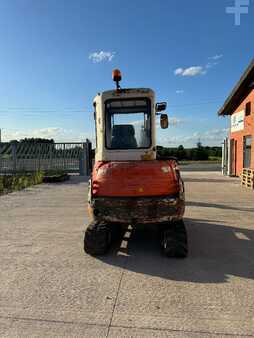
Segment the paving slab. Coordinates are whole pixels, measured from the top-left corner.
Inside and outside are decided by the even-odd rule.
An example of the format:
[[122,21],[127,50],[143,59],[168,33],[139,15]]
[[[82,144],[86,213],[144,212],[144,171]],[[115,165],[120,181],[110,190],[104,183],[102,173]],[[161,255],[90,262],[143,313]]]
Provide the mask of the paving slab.
[[[145,329],[129,328],[115,327],[111,327],[109,333],[108,337],[111,338],[124,338],[128,337],[135,338],[184,338],[182,337],[191,338],[204,338],[206,337],[210,338],[214,337],[218,338],[218,336],[205,332],[194,332],[171,330],[173,331],[165,330]],[[220,335],[220,338],[228,338],[228,335]]]
[[83,253],[83,238],[87,216],[86,208],[87,198],[87,179],[73,176],[69,182],[53,185],[44,184],[0,197],[0,337],[190,337],[222,337],[226,336],[247,337],[254,336],[254,192],[240,186],[239,179],[223,177],[219,172],[184,172],[186,187],[186,209],[185,220],[188,232],[190,253],[186,260],[167,259],[161,254],[158,235],[154,229],[139,229],[132,232],[125,248],[115,245],[107,256],[98,258],[91,257]]
[[[1,264],[0,275],[0,317],[8,319],[14,318],[17,322],[14,331],[10,331],[10,335],[22,324],[21,332],[21,336],[28,336],[24,332],[32,332],[31,322],[45,327],[44,322],[62,322],[71,323],[94,324],[108,326],[109,324],[121,273],[121,268],[113,268],[102,262],[84,254],[83,247],[84,224],[87,223],[86,209],[87,183],[80,181],[78,177],[65,184],[51,185],[44,184],[22,191],[0,197],[0,222],[1,226],[0,241],[0,260]],[[55,329],[61,325],[54,325]],[[18,318],[24,320],[19,322]]]
[[108,330],[106,326],[84,324],[82,323],[57,322],[47,321],[30,320],[22,319],[14,319],[11,324],[9,328],[2,337],[9,337],[13,338],[26,337],[31,337],[35,338],[40,337],[56,337],[77,338],[82,337],[88,338],[92,338],[105,337]]
[[219,173],[185,173],[187,207],[185,220],[189,238],[190,254],[187,260],[169,260],[159,254],[158,240],[152,232],[136,231],[130,239],[128,247],[128,254],[119,292],[113,318],[112,325],[127,326],[142,328],[208,332],[216,334],[249,335],[254,335],[254,245],[254,192],[240,188],[238,179],[223,178]]

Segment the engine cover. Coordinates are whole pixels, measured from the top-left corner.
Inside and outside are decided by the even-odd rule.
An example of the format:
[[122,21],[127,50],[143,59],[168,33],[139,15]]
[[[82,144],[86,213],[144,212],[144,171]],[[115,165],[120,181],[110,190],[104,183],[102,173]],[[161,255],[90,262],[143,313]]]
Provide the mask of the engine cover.
[[127,161],[105,162],[96,162],[92,174],[92,196],[97,197],[129,197],[162,196],[175,195],[179,193],[181,189],[181,182],[179,171],[174,161],[158,160],[151,161]]

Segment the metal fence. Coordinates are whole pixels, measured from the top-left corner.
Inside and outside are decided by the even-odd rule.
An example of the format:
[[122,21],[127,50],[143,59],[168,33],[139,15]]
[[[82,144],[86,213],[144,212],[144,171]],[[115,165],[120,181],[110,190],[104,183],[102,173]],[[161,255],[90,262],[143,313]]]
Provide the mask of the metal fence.
[[20,142],[0,143],[0,174],[8,174],[20,172],[31,172],[41,170],[45,171],[56,170],[63,170],[69,173],[78,173],[81,175],[89,175],[91,168],[91,144],[88,140],[84,143],[40,143]]

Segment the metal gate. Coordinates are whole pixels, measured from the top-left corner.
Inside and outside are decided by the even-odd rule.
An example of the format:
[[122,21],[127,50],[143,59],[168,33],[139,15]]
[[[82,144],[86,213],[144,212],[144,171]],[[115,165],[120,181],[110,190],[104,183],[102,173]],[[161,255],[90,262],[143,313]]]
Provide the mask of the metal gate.
[[0,143],[0,174],[23,172],[31,172],[40,170],[44,171],[57,170],[63,170],[69,173],[78,173],[81,175],[89,175],[91,168],[91,143],[88,139],[85,143],[42,143],[18,142]]

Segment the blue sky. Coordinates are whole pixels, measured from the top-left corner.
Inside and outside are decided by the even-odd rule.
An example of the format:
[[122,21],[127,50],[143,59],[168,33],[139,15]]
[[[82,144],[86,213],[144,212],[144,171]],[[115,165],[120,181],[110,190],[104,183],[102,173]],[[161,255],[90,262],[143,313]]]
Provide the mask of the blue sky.
[[96,1],[74,0],[0,0],[0,126],[3,140],[32,136],[51,137],[58,141],[80,141],[93,136],[92,100],[97,92],[113,88],[111,73],[113,68],[120,68],[123,75],[122,87],[150,87],[156,91],[158,100],[167,101],[171,127],[158,133],[158,143],[168,146],[180,145],[193,146],[200,137],[202,144],[215,145],[221,144],[229,122],[225,119],[218,118],[216,113],[239,78],[253,57],[253,46],[251,34],[254,30],[254,1],[248,5],[249,13],[241,16],[241,26],[235,26],[233,14],[226,14],[226,7],[234,5],[235,0],[183,0],[131,1],[100,0]]

